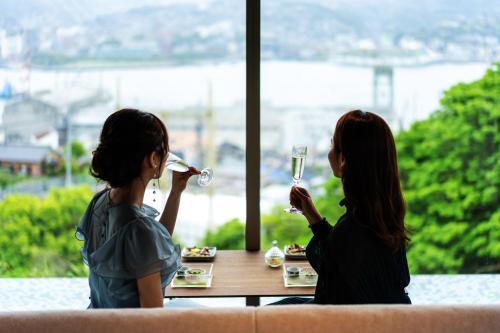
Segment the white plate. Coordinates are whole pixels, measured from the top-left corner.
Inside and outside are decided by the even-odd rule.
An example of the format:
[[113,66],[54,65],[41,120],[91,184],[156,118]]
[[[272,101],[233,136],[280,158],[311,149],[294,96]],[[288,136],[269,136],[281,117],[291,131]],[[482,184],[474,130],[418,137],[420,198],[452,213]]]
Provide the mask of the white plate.
[[288,252],[288,249],[289,245],[286,245],[284,248],[284,253],[286,258],[289,259],[298,259],[303,260],[307,259],[306,256],[305,251],[304,254],[293,254]]
[[316,287],[318,277],[317,273],[313,279],[307,279],[302,276],[294,277],[288,277],[286,273],[287,267],[297,267],[301,269],[305,268],[313,270],[311,266],[307,264],[283,264],[283,279],[285,288],[302,287],[308,287],[312,288]]
[[196,256],[186,255],[188,252],[187,248],[183,248],[181,253],[181,257],[186,261],[211,261],[215,258],[217,250],[217,248],[215,247],[208,247],[210,254],[209,256]]
[[212,272],[213,264],[193,264],[188,266],[192,269],[201,269],[205,270],[206,274],[198,275],[194,275],[198,280],[202,280],[204,282],[190,281],[188,280],[192,277],[188,275],[186,276],[180,276],[176,273],[171,283],[171,288],[210,288],[213,277]]

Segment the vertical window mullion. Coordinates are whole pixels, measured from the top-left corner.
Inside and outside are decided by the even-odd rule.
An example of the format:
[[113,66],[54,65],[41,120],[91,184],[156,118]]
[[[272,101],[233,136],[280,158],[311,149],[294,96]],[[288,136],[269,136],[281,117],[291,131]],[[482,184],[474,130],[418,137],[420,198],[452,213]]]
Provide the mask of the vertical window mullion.
[[246,231],[245,236],[246,250],[251,251],[255,251],[260,250],[260,8],[261,0],[246,0],[246,112],[246,218]]

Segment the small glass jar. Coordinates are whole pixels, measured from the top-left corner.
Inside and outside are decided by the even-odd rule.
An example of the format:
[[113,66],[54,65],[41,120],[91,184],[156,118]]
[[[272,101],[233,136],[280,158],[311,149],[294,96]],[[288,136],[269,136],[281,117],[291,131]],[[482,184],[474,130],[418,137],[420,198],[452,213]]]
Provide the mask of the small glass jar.
[[271,267],[279,267],[283,264],[284,260],[285,257],[283,252],[278,248],[278,243],[275,239],[272,243],[272,247],[266,252],[265,257],[265,263]]

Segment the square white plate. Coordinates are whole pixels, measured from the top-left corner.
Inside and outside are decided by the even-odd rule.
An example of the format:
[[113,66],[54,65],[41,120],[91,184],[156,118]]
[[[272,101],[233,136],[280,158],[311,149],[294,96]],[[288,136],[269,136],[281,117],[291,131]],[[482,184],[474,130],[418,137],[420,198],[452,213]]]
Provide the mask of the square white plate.
[[302,275],[295,277],[287,277],[286,271],[287,267],[297,267],[300,269],[306,269],[314,271],[312,267],[308,264],[283,264],[283,279],[285,288],[302,287],[309,287],[313,288],[316,287],[318,277],[316,272],[313,278],[306,278]]
[[211,261],[215,258],[217,250],[217,248],[215,247],[208,247],[210,254],[209,256],[196,256],[186,255],[188,252],[187,248],[183,248],[181,252],[181,257],[186,261],[194,262],[199,261]]
[[195,275],[191,275],[179,276],[177,272],[171,282],[171,288],[210,288],[213,276],[212,272],[213,264],[195,264],[191,264],[183,265],[189,267],[192,269],[201,269],[205,270],[205,274]]

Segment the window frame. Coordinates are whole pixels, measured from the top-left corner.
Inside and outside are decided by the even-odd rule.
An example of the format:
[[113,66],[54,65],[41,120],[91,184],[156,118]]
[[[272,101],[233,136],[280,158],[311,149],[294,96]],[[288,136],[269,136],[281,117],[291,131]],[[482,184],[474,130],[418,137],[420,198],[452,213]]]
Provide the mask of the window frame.
[[246,0],[246,106],[245,110],[246,124],[246,202],[245,245],[246,251],[260,251],[260,245],[260,145],[260,85],[261,81],[260,68],[260,60],[261,43],[260,38],[261,4],[261,0]]

